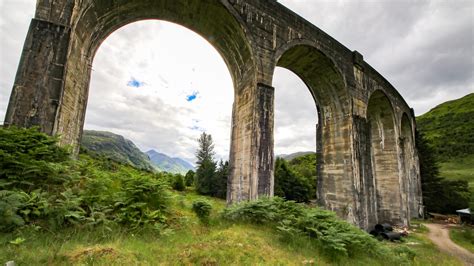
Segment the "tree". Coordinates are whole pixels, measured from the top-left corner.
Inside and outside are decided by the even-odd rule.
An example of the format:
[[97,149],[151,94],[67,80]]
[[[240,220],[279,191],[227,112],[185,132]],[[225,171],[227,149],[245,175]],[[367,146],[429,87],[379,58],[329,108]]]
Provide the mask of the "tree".
[[201,194],[206,195],[212,195],[212,189],[216,168],[216,164],[213,157],[214,155],[214,145],[212,140],[212,136],[203,132],[198,140],[199,145],[199,149],[196,154],[197,159],[198,159],[197,163],[198,167],[196,171],[195,179],[196,183],[195,182],[196,191]]
[[316,198],[317,184],[317,162],[316,153],[311,153],[313,154],[309,154],[297,157],[293,159],[289,162],[289,165],[294,172],[298,175],[302,177],[308,181],[311,185],[311,199]]
[[418,152],[420,164],[420,172],[422,188],[423,201],[427,212],[446,213],[453,213],[458,209],[467,208],[469,204],[470,193],[467,181],[461,180],[447,180],[439,175],[439,169],[433,148],[421,132],[416,131],[415,134],[416,145]]
[[213,142],[212,137],[210,134],[206,134],[206,132],[203,132],[198,140],[199,145],[199,149],[197,152],[196,156],[198,160],[196,164],[200,166],[205,160],[213,161],[214,154],[214,146]]
[[193,185],[194,183],[195,176],[195,172],[192,170],[190,170],[186,173],[185,178],[185,185],[189,187]]
[[216,169],[216,163],[213,161],[208,159],[204,159],[206,160],[202,161],[198,168],[196,172],[195,184],[196,190],[199,194],[206,195],[212,195],[213,190],[213,185],[214,177]]
[[310,183],[307,179],[300,175],[295,172],[288,164],[285,160],[281,158],[277,158],[275,165],[275,169],[274,173],[275,179],[275,183],[274,192],[276,196],[280,196],[285,198],[288,200],[293,200],[299,202],[306,202],[310,201],[312,188]]
[[176,174],[172,176],[172,185],[173,189],[177,190],[178,191],[184,191],[186,187],[185,184],[184,176],[183,176],[180,174]]
[[228,160],[224,163],[221,159],[218,165],[218,167],[213,179],[213,185],[211,189],[212,191],[212,196],[214,196],[220,198],[225,199],[227,194],[227,181],[229,173],[229,165]]

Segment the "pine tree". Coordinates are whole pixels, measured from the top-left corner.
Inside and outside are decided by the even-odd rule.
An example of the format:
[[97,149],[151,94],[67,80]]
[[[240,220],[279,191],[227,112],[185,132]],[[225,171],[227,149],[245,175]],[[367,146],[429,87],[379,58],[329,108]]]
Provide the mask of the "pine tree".
[[196,155],[196,156],[198,160],[196,164],[200,166],[205,160],[213,161],[214,154],[214,146],[213,142],[212,137],[210,134],[206,134],[206,132],[203,132],[198,140],[199,145],[199,149]]
[[293,170],[284,159],[277,158],[275,165],[275,169],[274,173],[275,179],[275,185],[274,190],[275,195],[283,197],[288,200],[293,200],[299,202],[307,202],[311,199],[312,189],[310,182],[305,178]]
[[206,195],[213,195],[213,186],[216,169],[216,164],[213,157],[214,155],[214,145],[212,140],[212,136],[203,132],[198,140],[199,145],[199,149],[196,154],[197,159],[198,159],[197,163],[198,167],[196,171],[195,179],[196,183],[195,182],[196,191],[201,194]]
[[211,190],[213,191],[213,196],[224,199],[226,198],[227,190],[227,181],[229,173],[229,164],[227,160],[225,163],[221,160],[218,165],[217,171],[216,172],[214,176],[214,180],[213,185]]
[[415,134],[416,145],[418,152],[420,164],[420,172],[422,188],[423,201],[427,212],[446,213],[454,213],[457,209],[466,208],[469,204],[470,193],[467,181],[463,180],[447,180],[439,175],[439,169],[433,148],[430,145],[422,133],[416,131]]
[[189,187],[193,185],[194,183],[195,176],[195,172],[192,170],[190,170],[186,173],[185,178],[185,185]]

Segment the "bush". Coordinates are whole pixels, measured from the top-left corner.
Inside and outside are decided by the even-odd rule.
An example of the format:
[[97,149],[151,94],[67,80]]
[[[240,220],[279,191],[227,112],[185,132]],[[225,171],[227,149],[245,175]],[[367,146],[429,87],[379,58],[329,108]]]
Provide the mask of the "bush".
[[16,228],[25,224],[24,219],[17,213],[23,204],[23,196],[21,193],[13,191],[2,190],[0,193],[0,231],[10,231]]
[[212,209],[212,205],[209,202],[205,200],[195,200],[192,205],[192,209],[199,219],[203,224],[208,224],[209,222],[210,213]]
[[175,190],[180,191],[184,191],[186,187],[184,177],[180,174],[175,174],[173,177],[172,188]]
[[186,173],[185,178],[185,185],[188,187],[193,186],[195,177],[195,172],[192,170],[190,170]]
[[166,178],[162,175],[140,171],[129,166],[120,164],[105,158],[92,158],[86,155],[81,155],[79,160],[71,160],[66,150],[55,145],[57,139],[38,132],[36,129],[0,128],[0,231],[11,231],[24,225],[33,224],[52,228],[72,226],[94,226],[100,224],[120,224],[132,229],[142,228],[150,225],[154,228],[161,228],[166,219],[167,209],[169,205],[170,196]]
[[120,175],[121,187],[114,201],[115,211],[117,214],[115,221],[130,226],[136,230],[139,226],[154,225],[166,221],[165,214],[169,205],[169,201],[170,197],[166,183],[164,180],[155,179],[149,175],[139,174],[134,174],[124,175]]
[[67,150],[56,145],[57,139],[39,132],[37,128],[22,129],[11,127],[9,128],[0,128],[0,189],[21,189],[29,191],[39,188],[49,189],[53,186],[62,184],[67,178],[67,166],[66,162],[70,160]]
[[341,255],[346,256],[354,256],[359,253],[365,253],[374,256],[385,256],[387,250],[380,247],[378,241],[366,233],[344,221],[337,218],[335,214],[331,212],[317,208],[309,208],[291,201],[286,201],[281,198],[276,197],[269,199],[262,199],[255,201],[238,204],[225,209],[223,213],[223,217],[231,221],[239,221],[248,222],[256,224],[273,224],[274,228],[285,234],[296,235],[303,235],[308,237],[319,243],[323,250],[333,255],[333,259]]
[[284,159],[277,158],[275,162],[275,195],[282,197],[288,200],[293,200],[299,202],[308,202],[313,195],[312,184],[309,180],[292,169]]

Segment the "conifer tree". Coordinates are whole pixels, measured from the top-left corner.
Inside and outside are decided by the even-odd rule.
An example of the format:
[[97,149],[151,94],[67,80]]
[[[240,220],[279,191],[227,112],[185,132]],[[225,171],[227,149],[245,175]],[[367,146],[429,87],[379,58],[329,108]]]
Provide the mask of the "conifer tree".
[[216,170],[216,164],[213,157],[214,155],[214,146],[212,137],[209,133],[203,132],[198,140],[199,145],[199,149],[196,154],[198,167],[196,171],[195,180],[196,181],[195,186],[198,193],[205,195],[212,195],[213,189],[213,183]]

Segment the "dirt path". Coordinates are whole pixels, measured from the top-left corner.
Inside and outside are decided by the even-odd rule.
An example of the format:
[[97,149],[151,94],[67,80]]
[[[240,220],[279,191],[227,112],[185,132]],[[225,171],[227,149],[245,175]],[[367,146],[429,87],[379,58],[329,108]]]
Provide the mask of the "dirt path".
[[446,225],[438,224],[424,224],[429,228],[429,232],[428,236],[432,242],[436,245],[443,251],[462,260],[466,264],[464,265],[474,266],[474,254],[463,248],[459,246],[452,241],[449,236],[449,230]]

